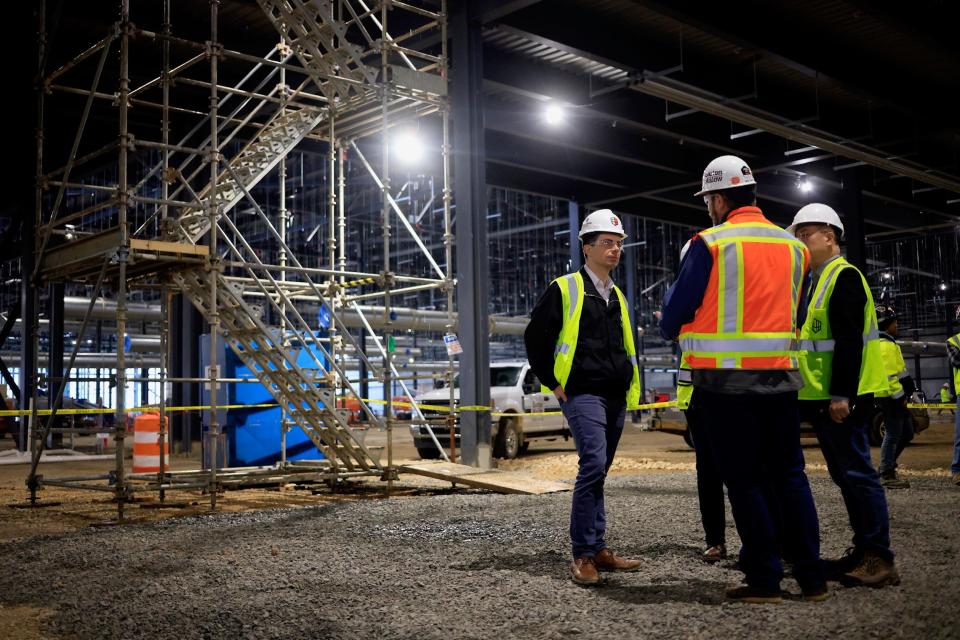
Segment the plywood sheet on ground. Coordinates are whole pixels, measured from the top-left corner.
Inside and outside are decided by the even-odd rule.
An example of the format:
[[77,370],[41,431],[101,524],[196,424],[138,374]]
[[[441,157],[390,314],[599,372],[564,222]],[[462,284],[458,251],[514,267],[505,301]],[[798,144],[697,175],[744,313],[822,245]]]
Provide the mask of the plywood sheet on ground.
[[429,477],[467,486],[491,490],[500,493],[527,494],[539,494],[568,491],[572,489],[571,485],[554,481],[538,479],[523,473],[493,469],[482,469],[475,467],[441,461],[429,461],[400,466],[401,473],[407,473]]

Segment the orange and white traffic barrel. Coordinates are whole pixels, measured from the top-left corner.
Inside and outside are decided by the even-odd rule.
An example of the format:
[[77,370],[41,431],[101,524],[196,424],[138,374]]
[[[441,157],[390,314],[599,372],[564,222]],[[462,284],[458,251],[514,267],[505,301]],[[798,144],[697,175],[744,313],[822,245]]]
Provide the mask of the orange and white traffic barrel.
[[[147,473],[160,471],[160,465],[161,449],[160,444],[161,426],[159,413],[144,413],[136,417],[134,421],[133,473]],[[164,442],[164,472],[170,471],[169,458],[169,433],[166,428],[166,420],[163,428],[166,435]]]

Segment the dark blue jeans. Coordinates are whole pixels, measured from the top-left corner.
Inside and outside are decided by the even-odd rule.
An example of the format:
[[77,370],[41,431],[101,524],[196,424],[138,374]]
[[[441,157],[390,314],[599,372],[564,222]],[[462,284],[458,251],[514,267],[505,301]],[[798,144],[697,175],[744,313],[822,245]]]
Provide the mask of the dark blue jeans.
[[570,524],[570,534],[573,558],[592,557],[605,548],[606,523],[604,501],[604,485],[607,472],[613,460],[623,430],[626,400],[610,400],[600,396],[583,394],[570,397],[560,406],[570,427],[579,455],[579,469],[573,494]]
[[684,413],[694,446],[696,464],[698,499],[706,545],[709,547],[725,543],[725,511],[723,481],[712,452],[707,435],[705,417],[701,408],[696,406],[692,406]]
[[861,400],[842,423],[833,422],[830,418],[825,405],[810,415],[831,477],[840,489],[854,534],[853,543],[858,550],[874,552],[888,561],[892,561],[894,556],[890,548],[889,521],[886,494],[880,483],[878,474],[872,463],[866,422],[872,400]]
[[885,397],[876,399],[883,413],[885,428],[885,434],[880,450],[880,460],[879,471],[881,475],[895,470],[898,466],[896,461],[906,446],[914,437],[913,421],[909,411],[901,399],[896,399]]
[[[763,395],[747,394],[721,394],[697,388],[707,425],[709,441],[726,487],[734,519],[742,543],[739,564],[748,585],[765,590],[778,590],[783,576],[781,545],[794,562],[793,574],[803,590],[820,589],[825,583],[819,556],[819,525],[815,506],[806,475],[799,435],[799,421],[796,392]],[[778,511],[783,524],[779,533],[777,523]]]

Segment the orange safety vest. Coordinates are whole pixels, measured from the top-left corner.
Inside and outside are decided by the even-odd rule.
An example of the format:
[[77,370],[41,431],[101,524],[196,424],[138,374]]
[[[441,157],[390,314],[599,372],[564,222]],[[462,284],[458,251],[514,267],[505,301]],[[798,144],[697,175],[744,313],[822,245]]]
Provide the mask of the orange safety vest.
[[679,337],[685,362],[693,369],[742,369],[785,370],[798,369],[797,314],[803,279],[809,267],[809,251],[800,241],[767,220],[757,207],[749,206],[731,211],[726,222],[698,233],[712,255],[713,263],[703,300],[692,321],[682,326]]

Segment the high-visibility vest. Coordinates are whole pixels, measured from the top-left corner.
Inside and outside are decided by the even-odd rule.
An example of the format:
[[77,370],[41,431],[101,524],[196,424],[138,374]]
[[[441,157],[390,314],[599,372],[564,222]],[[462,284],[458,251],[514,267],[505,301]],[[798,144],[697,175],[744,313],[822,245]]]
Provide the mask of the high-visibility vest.
[[676,394],[677,408],[684,411],[689,408],[693,393],[692,372],[687,364],[682,362],[678,373]]
[[[559,277],[554,281],[559,287],[562,297],[563,323],[555,350],[554,376],[564,388],[572,370],[579,334],[580,322],[585,296],[583,276],[578,272]],[[614,285],[613,289],[620,303],[621,319],[624,347],[632,366],[632,378],[627,394],[627,410],[633,410],[640,406],[640,379],[630,319],[627,310],[627,302],[619,288]]]
[[805,385],[799,393],[799,398],[805,400],[831,399],[830,388],[835,342],[829,320],[829,307],[838,276],[844,269],[854,269],[860,277],[867,300],[864,308],[862,340],[863,348],[857,395],[877,393],[888,388],[888,380],[885,372],[874,304],[870,289],[861,272],[843,258],[839,257],[826,265],[810,298],[805,322],[800,331],[800,368],[804,378]]
[[682,326],[679,336],[685,362],[693,369],[737,369],[790,370],[798,368],[797,335],[796,318],[803,278],[809,263],[809,253],[803,243],[768,221],[757,207],[742,207],[731,212],[726,222],[698,233],[714,260],[701,305],[691,322]]
[[876,392],[876,397],[891,397],[895,399],[902,398],[905,394],[902,384],[900,380],[909,375],[900,347],[893,341],[882,337],[879,341],[884,370],[888,384],[887,388]]
[[951,396],[950,392],[948,388],[941,388],[940,395],[941,403],[949,403],[951,400]]
[[[960,368],[953,368],[954,384],[954,392],[960,395]],[[960,333],[959,333],[948,339],[948,342],[960,350]]]

